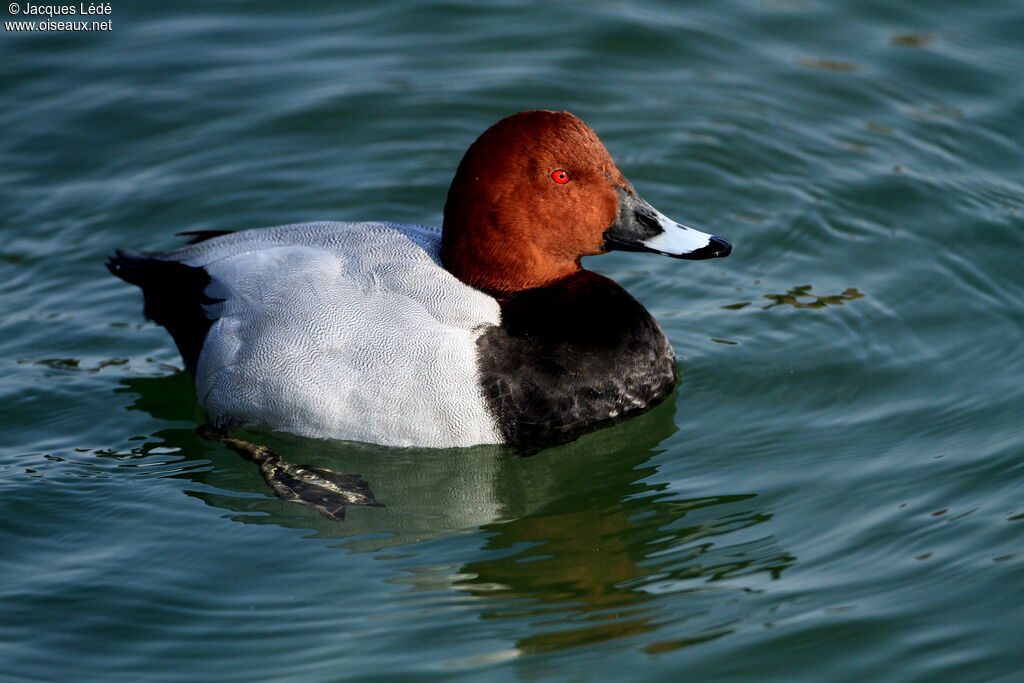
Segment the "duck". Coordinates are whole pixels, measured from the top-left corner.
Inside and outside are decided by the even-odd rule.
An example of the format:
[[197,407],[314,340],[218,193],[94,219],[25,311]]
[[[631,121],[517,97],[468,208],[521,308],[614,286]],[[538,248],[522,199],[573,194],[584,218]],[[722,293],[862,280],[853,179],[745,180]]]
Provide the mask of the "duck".
[[189,242],[173,252],[117,250],[106,265],[112,274],[142,289],[145,316],[167,329],[195,382],[198,401],[216,429],[257,428],[314,438],[353,441],[392,447],[456,448],[494,443],[534,450],[569,441],[643,412],[663,401],[676,388],[677,372],[674,350],[654,317],[617,282],[582,267],[581,258],[617,250],[653,253],[686,260],[726,257],[732,248],[728,241],[669,219],[641,197],[619,169],[595,132],[573,113],[535,110],[516,113],[488,127],[466,151],[450,183],[440,228],[389,222],[312,222],[237,231],[180,232]]

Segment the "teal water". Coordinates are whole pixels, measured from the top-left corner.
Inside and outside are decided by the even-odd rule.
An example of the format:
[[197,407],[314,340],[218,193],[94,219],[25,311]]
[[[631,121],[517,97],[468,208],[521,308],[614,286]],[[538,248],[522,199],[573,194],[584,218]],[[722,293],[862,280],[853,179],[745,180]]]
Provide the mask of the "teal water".
[[[3,32],[0,39],[0,673],[0,680],[448,680],[1017,681],[1024,666],[1024,192],[1024,6],[1012,0],[975,2],[752,0],[531,3],[488,3],[113,3],[109,33]],[[570,109],[594,126],[638,190],[664,213],[734,241],[729,259],[692,263],[622,252],[590,259],[588,266],[618,280],[655,313],[679,354],[682,383],[670,400],[646,415],[523,460],[490,450],[419,452],[282,437],[263,439],[288,459],[363,475],[386,508],[352,508],[343,524],[274,497],[250,462],[194,434],[203,417],[167,334],[142,318],[138,292],[106,274],[102,261],[115,247],[172,248],[176,231],[244,228],[319,219],[438,223],[450,177],[464,149],[490,122],[525,108]]]

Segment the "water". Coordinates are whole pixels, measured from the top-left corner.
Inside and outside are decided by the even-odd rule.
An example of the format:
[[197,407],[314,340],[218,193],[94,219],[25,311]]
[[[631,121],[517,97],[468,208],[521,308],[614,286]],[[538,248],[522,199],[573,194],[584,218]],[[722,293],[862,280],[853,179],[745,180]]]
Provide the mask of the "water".
[[[969,3],[761,1],[526,3],[200,3],[160,6],[113,2],[110,32],[0,35],[0,205],[4,206],[0,250],[0,677],[4,679],[157,680],[557,680],[1014,681],[1024,667],[1024,280],[1022,276],[1024,7],[1010,0]],[[193,433],[204,419],[167,335],[142,319],[139,293],[105,273],[102,260],[116,247],[172,248],[179,230],[236,229],[316,219],[439,222],[449,177],[467,145],[491,122],[527,107],[569,109],[592,124],[641,193],[664,213],[733,240],[729,259],[690,263],[625,252],[590,259],[587,265],[620,281],[658,317],[678,352],[683,383],[670,400],[647,415],[524,460],[489,450],[418,452],[283,437],[264,440],[291,460],[364,475],[386,507],[353,509],[341,525],[273,496],[251,463]]]

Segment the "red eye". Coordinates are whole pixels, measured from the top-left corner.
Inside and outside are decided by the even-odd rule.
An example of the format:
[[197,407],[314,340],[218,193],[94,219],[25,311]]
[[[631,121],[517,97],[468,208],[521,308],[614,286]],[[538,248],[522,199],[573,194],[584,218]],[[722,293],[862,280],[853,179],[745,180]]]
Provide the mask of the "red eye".
[[552,172],[551,177],[553,181],[559,184],[564,184],[568,183],[571,178],[570,174],[567,171],[559,169]]

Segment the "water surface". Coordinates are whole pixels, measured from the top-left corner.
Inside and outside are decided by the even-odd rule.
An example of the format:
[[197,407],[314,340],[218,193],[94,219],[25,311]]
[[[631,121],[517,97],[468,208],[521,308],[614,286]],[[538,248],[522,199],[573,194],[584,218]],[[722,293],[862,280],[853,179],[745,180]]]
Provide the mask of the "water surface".
[[[796,0],[529,4],[511,0],[494,3],[187,3],[161,7],[112,2],[111,32],[2,32],[0,70],[0,236],[0,675],[6,679],[169,680],[524,679],[1013,681],[1024,665],[1024,280],[1022,276],[1024,8],[1018,2],[938,3]],[[386,508],[353,508],[341,525],[274,497],[251,464],[194,434],[204,419],[168,335],[142,318],[139,292],[107,275],[102,262],[115,247],[171,249],[180,230],[237,229],[319,219],[439,223],[447,185],[463,150],[490,122],[527,108],[569,109],[592,124],[640,192],[664,213],[734,241],[729,259],[692,263],[624,252],[588,259],[588,266],[618,280],[656,315],[678,352],[682,382],[670,400],[641,417],[523,460],[492,449],[407,451],[281,436],[264,440],[289,459],[363,475]]]

